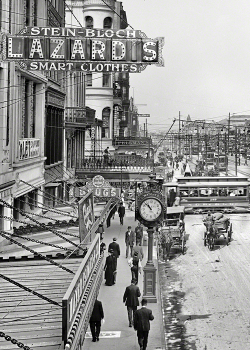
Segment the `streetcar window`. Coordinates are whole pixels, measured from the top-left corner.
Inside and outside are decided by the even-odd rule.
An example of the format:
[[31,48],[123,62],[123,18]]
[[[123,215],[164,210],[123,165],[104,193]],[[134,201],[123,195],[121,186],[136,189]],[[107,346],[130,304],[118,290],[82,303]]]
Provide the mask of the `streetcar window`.
[[190,189],[190,197],[198,197],[198,190],[194,189]]
[[184,190],[180,190],[180,197],[188,197],[189,196],[189,192],[188,189],[182,189]]
[[210,196],[218,196],[218,192],[217,188],[211,188],[211,191]]
[[237,192],[237,196],[246,196],[246,191],[247,193],[246,188],[240,187],[239,187]]
[[228,196],[228,189],[226,188],[220,188],[219,191],[219,196]]
[[211,189],[205,188],[200,188],[200,196],[205,197],[210,196],[211,192]]
[[236,188],[231,188],[230,186],[229,191],[229,196],[236,196],[238,192],[238,189]]

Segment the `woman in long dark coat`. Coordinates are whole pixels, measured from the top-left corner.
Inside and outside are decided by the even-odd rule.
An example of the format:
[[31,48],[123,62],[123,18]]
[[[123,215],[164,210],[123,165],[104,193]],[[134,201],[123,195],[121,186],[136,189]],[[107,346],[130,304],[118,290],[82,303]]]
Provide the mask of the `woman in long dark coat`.
[[114,283],[114,273],[116,270],[116,266],[114,257],[111,251],[109,251],[108,254],[109,254],[106,260],[104,268],[105,272],[105,281],[106,279],[105,285],[110,286],[112,286]]
[[138,282],[139,265],[139,261],[138,252],[136,252],[135,251],[134,256],[132,260],[132,268],[131,266],[132,280],[133,278],[136,282],[135,284],[139,283]]

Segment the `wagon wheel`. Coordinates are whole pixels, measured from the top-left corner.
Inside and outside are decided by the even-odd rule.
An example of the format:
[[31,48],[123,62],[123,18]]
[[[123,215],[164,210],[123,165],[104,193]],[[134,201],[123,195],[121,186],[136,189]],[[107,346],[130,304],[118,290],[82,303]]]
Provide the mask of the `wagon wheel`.
[[232,224],[231,222],[228,232],[228,240],[227,238],[228,245],[230,241],[231,243],[232,235]]
[[131,207],[131,211],[135,211],[135,202],[132,202]]
[[205,230],[204,235],[204,246],[206,246],[207,242],[207,233]]
[[185,239],[183,236],[182,240],[181,244],[182,244],[181,248],[182,252],[182,254],[185,254]]

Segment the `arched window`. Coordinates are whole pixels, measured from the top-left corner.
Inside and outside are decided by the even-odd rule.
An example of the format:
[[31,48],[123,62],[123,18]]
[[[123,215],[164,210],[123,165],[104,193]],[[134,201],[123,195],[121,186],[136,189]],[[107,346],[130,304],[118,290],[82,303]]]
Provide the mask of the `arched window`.
[[104,29],[108,29],[112,27],[112,18],[111,17],[108,17],[104,18],[104,20],[103,25]]
[[85,27],[88,28],[93,28],[93,18],[90,16],[86,16],[85,19]]
[[110,107],[105,107],[102,112],[102,123],[103,121],[102,129],[102,138],[108,138],[111,136],[109,135],[110,127],[109,129],[110,123],[110,111],[111,111]]

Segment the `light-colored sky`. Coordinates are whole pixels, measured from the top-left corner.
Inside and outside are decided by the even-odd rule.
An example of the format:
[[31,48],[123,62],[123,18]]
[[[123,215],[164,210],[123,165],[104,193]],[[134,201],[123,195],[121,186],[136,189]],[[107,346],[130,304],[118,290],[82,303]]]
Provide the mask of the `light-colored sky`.
[[130,74],[131,95],[134,95],[136,104],[147,104],[147,106],[138,106],[139,113],[148,113],[152,116],[148,121],[150,130],[160,130],[167,131],[174,117],[178,117],[179,111],[184,119],[190,114],[192,120],[199,119],[213,120],[218,121],[225,118],[229,113],[250,114],[250,0],[123,0],[123,7],[126,12],[128,22],[135,29],[141,29],[149,38],[166,37],[163,52],[165,67],[148,66],[142,73]]

